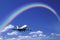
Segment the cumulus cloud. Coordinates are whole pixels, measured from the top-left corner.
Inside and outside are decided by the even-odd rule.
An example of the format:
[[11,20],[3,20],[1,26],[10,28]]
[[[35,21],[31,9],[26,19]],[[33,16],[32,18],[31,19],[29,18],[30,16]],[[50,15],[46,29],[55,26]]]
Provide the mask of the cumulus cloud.
[[3,38],[0,38],[0,40],[3,40]]
[[42,31],[38,31],[34,32],[30,32],[29,34],[33,35],[33,37],[42,36],[47,36],[45,35],[44,35]]
[[1,32],[4,32],[11,28],[15,28],[14,27],[13,25],[9,25],[5,27]]
[[37,32],[31,32],[28,34],[42,34],[44,32],[40,31],[35,31]]
[[[38,31],[34,32],[30,32],[29,35],[24,35],[26,36],[19,35],[16,37],[9,38],[7,37],[3,40],[60,40],[60,36],[56,36],[59,35],[60,35],[60,34],[52,33],[49,35],[43,34],[43,32],[41,31]],[[15,32],[12,32],[7,35],[14,35],[14,33],[19,34]],[[2,38],[0,38],[0,40],[2,40]]]
[[[1,34],[0,39],[1,40],[60,40],[60,34],[52,33],[48,35],[46,34],[43,33],[45,32],[38,30],[40,31],[34,31],[29,33],[29,35],[28,35],[23,36],[25,35],[21,36],[23,35],[17,35],[19,33],[17,31],[9,32],[7,32],[7,34],[8,36],[3,37]],[[5,32],[9,29],[15,27],[11,25],[9,25],[1,32]],[[7,37],[11,35],[13,37]],[[18,36],[14,37],[16,35]]]
[[10,33],[7,33],[7,35],[17,35],[19,33],[16,31],[14,31]]
[[49,37],[47,36],[44,37],[42,36],[33,37],[32,35],[30,36],[22,36],[20,35],[15,38],[14,37],[12,38],[7,38],[4,40],[60,40],[60,37],[54,36],[56,35],[52,36],[51,33]]
[[0,36],[0,40],[3,40],[3,38],[4,37]]

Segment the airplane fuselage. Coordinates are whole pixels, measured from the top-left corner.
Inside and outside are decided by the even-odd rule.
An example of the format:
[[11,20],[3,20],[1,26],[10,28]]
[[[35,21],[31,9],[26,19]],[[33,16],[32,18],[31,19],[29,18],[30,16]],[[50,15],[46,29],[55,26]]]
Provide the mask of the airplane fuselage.
[[22,29],[13,29],[11,30],[22,31],[26,31],[27,29],[28,28],[24,28]]

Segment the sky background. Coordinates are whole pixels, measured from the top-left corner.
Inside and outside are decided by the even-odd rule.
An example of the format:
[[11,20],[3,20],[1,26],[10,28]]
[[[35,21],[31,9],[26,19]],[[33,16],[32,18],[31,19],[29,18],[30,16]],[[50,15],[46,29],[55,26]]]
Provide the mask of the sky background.
[[[58,33],[59,34],[60,33],[60,22],[58,21],[57,17],[50,11],[48,9],[45,8],[43,8],[42,7],[40,8],[40,7],[32,8],[28,10],[23,12],[22,14],[17,16],[10,24],[16,27],[17,24],[20,27],[26,24],[32,31],[37,31],[40,30],[40,31],[43,31],[45,34],[50,34],[50,33]],[[43,3],[48,5],[51,7],[57,12],[57,14],[60,16],[60,0],[0,0],[0,26],[2,22],[5,20],[5,18],[7,18],[8,17],[8,15],[12,14],[13,11],[16,10],[16,8],[22,7],[21,6],[25,5],[25,4],[34,3],[37,2],[38,3],[39,2],[39,3]],[[30,31],[27,32],[21,32],[22,34],[19,34],[19,35],[22,35],[23,34],[23,35],[27,35],[27,33],[29,33]],[[7,33],[8,31],[4,32]],[[5,34],[2,33],[4,36]],[[10,32],[13,30],[10,30]],[[24,34],[25,33],[25,34]]]

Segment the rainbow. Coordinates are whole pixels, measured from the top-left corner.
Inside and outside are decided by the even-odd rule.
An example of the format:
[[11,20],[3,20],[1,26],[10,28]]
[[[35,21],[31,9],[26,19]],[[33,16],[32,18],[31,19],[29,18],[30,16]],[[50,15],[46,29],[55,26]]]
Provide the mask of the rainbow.
[[1,30],[7,26],[8,24],[12,22],[12,19],[13,21],[16,17],[17,16],[21,14],[23,12],[31,8],[37,7],[41,7],[45,8],[49,10],[56,16],[59,21],[60,21],[59,18],[59,17],[55,10],[53,9],[49,6],[45,4],[41,3],[29,3],[31,4],[24,5],[24,6],[17,9],[16,11],[12,12],[12,14],[10,15],[5,19],[0,27],[0,31]]

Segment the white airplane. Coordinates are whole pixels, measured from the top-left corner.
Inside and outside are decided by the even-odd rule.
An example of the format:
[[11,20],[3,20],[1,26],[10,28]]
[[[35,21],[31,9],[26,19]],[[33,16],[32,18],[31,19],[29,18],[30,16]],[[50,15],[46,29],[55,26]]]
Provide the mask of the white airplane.
[[23,25],[23,26],[19,28],[20,27],[16,26],[18,28],[14,28],[11,30],[23,31],[29,30],[31,29],[27,28],[27,25]]

